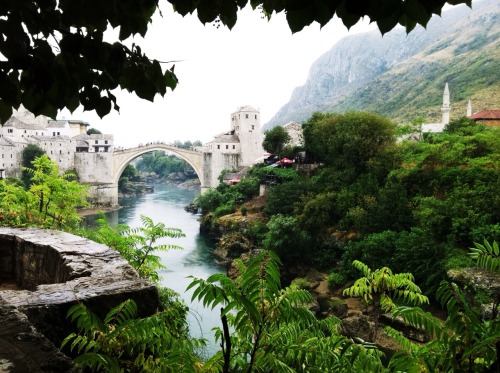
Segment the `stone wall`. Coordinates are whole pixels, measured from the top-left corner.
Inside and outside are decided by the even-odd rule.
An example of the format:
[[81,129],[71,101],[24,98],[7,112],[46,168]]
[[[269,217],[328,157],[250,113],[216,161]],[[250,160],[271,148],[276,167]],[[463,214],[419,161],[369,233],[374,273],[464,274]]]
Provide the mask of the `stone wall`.
[[[71,234],[57,231],[31,228],[27,229],[0,228],[0,304],[5,303],[23,313],[35,329],[57,346],[76,327],[65,318],[69,308],[79,302],[84,303],[101,317],[118,304],[128,299],[134,299],[138,305],[138,317],[149,316],[157,311],[159,303],[157,288],[141,278],[117,252],[108,247]],[[3,361],[13,358],[0,348],[0,370]],[[8,319],[0,318],[0,330],[9,328]],[[13,338],[0,332],[0,346],[8,340]],[[40,361],[41,366],[47,362]],[[23,370],[11,370],[15,372]]]

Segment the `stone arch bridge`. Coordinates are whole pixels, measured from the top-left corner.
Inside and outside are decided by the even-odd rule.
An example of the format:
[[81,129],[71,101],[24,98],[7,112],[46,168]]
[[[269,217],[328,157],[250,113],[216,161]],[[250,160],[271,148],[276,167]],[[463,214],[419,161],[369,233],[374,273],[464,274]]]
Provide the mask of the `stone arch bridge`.
[[122,150],[115,150],[113,154],[113,183],[117,184],[120,177],[126,166],[134,159],[146,153],[158,150],[162,150],[174,154],[188,163],[194,170],[203,186],[202,174],[203,176],[202,167],[202,152],[184,149],[164,144],[150,144],[146,145]]
[[90,186],[90,191],[91,202],[102,205],[109,205],[114,206],[118,205],[118,182],[121,175],[127,165],[134,159],[146,153],[154,151],[161,150],[174,154],[188,163],[194,170],[200,180],[202,190],[206,189],[205,182],[203,175],[202,152],[198,151],[184,149],[165,144],[158,143],[156,144],[150,144],[127,149],[116,149],[111,153],[87,153],[81,157],[89,156],[94,158],[83,158],[76,167],[78,173],[82,182]]

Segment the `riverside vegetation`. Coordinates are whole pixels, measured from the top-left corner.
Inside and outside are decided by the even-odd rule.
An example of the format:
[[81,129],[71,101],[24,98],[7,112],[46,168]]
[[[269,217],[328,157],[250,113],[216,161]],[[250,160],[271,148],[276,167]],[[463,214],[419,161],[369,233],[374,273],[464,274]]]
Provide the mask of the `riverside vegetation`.
[[[212,356],[202,358],[198,353],[205,341],[190,339],[185,319],[186,308],[169,290],[163,290],[163,309],[149,318],[135,319],[135,303],[128,301],[112,309],[102,321],[82,304],[72,308],[68,316],[77,322],[79,331],[69,335],[64,343],[78,355],[76,362],[95,371],[201,371],[212,372],[257,371],[298,372],[351,371],[390,372],[497,371],[500,333],[497,309],[500,298],[494,294],[481,293],[449,281],[446,274],[447,270],[477,265],[498,274],[500,268],[499,183],[500,137],[497,129],[474,124],[465,119],[450,123],[444,133],[424,136],[422,140],[396,142],[396,127],[388,120],[373,114],[352,112],[344,114],[314,114],[304,126],[305,148],[310,158],[321,166],[307,174],[295,169],[253,168],[250,177],[233,186],[222,185],[198,197],[196,203],[204,210],[204,225],[219,234],[217,220],[245,218],[245,226],[233,225],[258,248],[251,260],[236,260],[234,276],[214,275],[205,280],[193,279],[194,296],[207,306],[221,310],[221,327],[214,332],[222,348]],[[0,180],[0,204],[3,224],[21,226],[38,225],[71,231],[116,248],[145,277],[157,282],[158,259],[153,252],[175,247],[158,245],[159,237],[176,238],[183,233],[143,217],[143,227],[132,231],[125,226],[111,227],[102,218],[94,231],[79,228],[75,206],[85,204],[85,188],[67,177],[59,177],[56,166],[44,155],[33,162],[31,186],[27,190],[19,180]],[[344,291],[346,295],[362,297],[376,309],[390,312],[427,335],[427,343],[415,343],[391,327],[383,329],[402,349],[388,357],[372,343],[352,340],[341,335],[340,320],[335,317],[319,319],[308,309],[312,294],[296,285],[281,287],[280,264],[285,268],[305,264],[331,272],[333,284],[348,285],[348,280],[363,276]],[[262,212],[255,211],[244,203],[258,194],[258,185],[263,182],[272,183]],[[439,304],[446,308],[447,319],[443,323],[428,312],[427,303]],[[488,319],[484,317],[479,304],[491,303],[493,311]],[[260,219],[252,219],[259,212]]]

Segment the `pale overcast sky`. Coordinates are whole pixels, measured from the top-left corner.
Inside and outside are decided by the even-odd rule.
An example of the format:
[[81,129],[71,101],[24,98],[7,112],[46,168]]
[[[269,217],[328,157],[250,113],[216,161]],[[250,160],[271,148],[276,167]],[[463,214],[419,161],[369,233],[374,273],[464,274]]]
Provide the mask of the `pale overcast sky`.
[[[261,111],[261,125],[265,124],[289,99],[294,88],[304,84],[312,63],[349,32],[337,18],[320,30],[318,23],[292,35],[284,14],[274,15],[269,22],[257,11],[252,11],[249,6],[239,13],[237,23],[231,31],[224,27],[217,28],[212,25],[202,25],[195,15],[183,17],[176,13],[167,5],[162,8],[163,18],[156,16],[144,40],[136,38],[135,42],[151,57],[163,61],[183,60],[176,63],[175,71],[180,83],[173,92],[169,90],[163,98],[158,97],[151,103],[125,91],[115,92],[121,109],[119,114],[113,111],[101,120],[97,115],[79,110],[72,113],[62,112],[59,117],[85,120],[102,132],[114,134],[115,145],[129,147],[152,141],[172,142],[176,140],[200,140],[204,143],[209,141],[216,135],[230,129],[230,114],[243,105],[250,105]],[[375,25],[364,22],[351,28],[350,34],[376,29]]]

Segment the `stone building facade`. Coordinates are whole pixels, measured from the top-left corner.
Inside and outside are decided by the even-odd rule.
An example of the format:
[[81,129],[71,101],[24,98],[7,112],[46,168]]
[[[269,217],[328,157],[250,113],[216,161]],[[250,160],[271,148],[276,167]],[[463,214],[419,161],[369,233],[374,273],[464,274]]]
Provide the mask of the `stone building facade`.
[[[0,177],[21,177],[22,151],[30,144],[38,145],[57,164],[61,172],[77,168],[81,182],[88,182],[100,177],[100,170],[112,167],[111,159],[99,158],[99,162],[93,160],[93,153],[113,153],[113,136],[104,134],[86,135],[88,123],[76,120],[52,120],[44,116],[36,117],[25,108],[13,112],[13,116],[0,127]],[[79,169],[80,164],[85,164],[95,166]]]
[[216,187],[219,183],[218,178],[223,170],[236,171],[244,167],[247,167],[259,162],[265,152],[262,146],[263,136],[260,123],[260,112],[250,105],[240,107],[230,115],[230,131],[215,136],[213,140],[205,144],[202,149],[202,154],[204,185],[211,187]]

